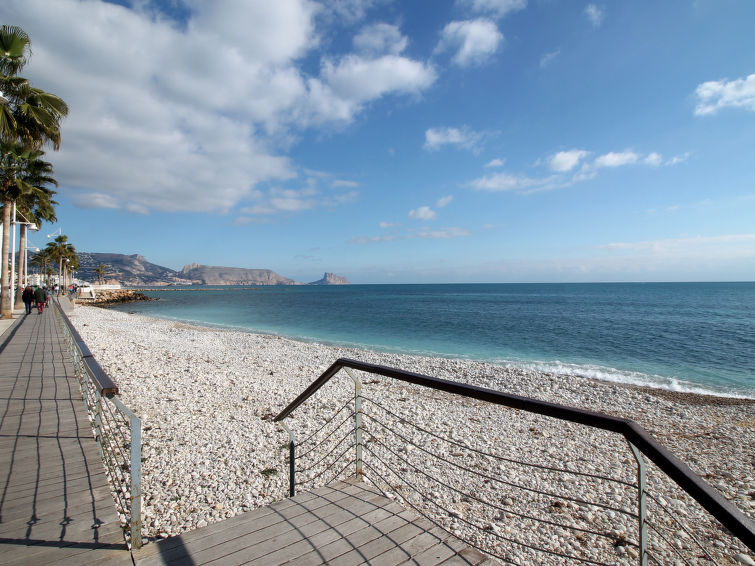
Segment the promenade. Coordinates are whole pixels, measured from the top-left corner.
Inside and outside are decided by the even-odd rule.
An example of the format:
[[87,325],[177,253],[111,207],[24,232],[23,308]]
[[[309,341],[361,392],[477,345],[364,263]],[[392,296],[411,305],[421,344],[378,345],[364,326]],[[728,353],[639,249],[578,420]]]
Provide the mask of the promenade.
[[0,321],[0,471],[0,564],[132,564],[131,557],[126,548],[100,455],[91,431],[84,402],[53,313],[48,308],[43,314],[16,312],[13,321]]
[[0,565],[148,565],[257,564],[266,566],[288,564],[369,564],[385,566],[403,563],[461,565],[489,564],[494,562],[394,502],[368,489],[364,484],[349,482],[334,484],[194,531],[151,544],[130,553],[125,544],[103,465],[92,434],[76,377],[53,312],[48,309],[42,315],[14,313],[14,320],[0,322]]

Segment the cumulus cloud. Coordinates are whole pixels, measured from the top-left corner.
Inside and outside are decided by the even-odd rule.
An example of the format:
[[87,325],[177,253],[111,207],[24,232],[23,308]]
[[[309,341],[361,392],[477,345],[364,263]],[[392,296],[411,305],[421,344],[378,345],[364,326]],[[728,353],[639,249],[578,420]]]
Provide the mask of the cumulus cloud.
[[609,167],[617,167],[637,163],[641,156],[632,151],[625,151],[623,152],[610,152],[600,156],[594,160],[594,167],[598,168]]
[[[314,53],[319,41],[316,20],[326,8],[310,0],[283,0],[267,3],[226,0],[188,3],[192,10],[184,27],[164,17],[156,17],[139,1],[132,10],[113,3],[70,0],[5,0],[0,9],[3,19],[22,26],[34,40],[34,57],[26,72],[32,81],[65,99],[72,111],[64,123],[62,151],[49,155],[62,188],[76,203],[133,210],[228,212],[253,200],[255,188],[289,181],[297,176],[297,166],[279,150],[307,128],[322,125],[344,125],[355,119],[372,101],[389,96],[417,96],[435,82],[435,71],[427,63],[398,55],[406,43],[397,28],[390,26],[364,28],[355,41],[356,53],[322,59],[319,73],[305,74],[300,67],[302,57]],[[357,15],[373,2],[343,1],[339,8]],[[279,211],[287,202],[271,203],[249,205]]]
[[701,84],[696,88],[695,93],[698,101],[694,113],[699,116],[716,114],[719,110],[727,107],[740,108],[755,111],[755,73],[746,77],[733,80],[708,81]]
[[409,217],[413,219],[426,220],[430,220],[436,218],[436,212],[427,206],[421,206],[420,208],[414,209],[409,212]]
[[591,152],[579,149],[573,149],[575,150],[562,151],[555,154],[548,160],[548,165],[552,170],[560,172],[566,172],[575,168],[580,162],[584,158]]
[[348,55],[337,61],[325,60],[322,65],[320,78],[313,78],[308,81],[309,99],[313,120],[317,122],[340,121],[349,122],[364,109],[365,104],[389,94],[404,94],[417,95],[432,85],[436,79],[436,73],[431,67],[421,62],[395,55],[386,55],[375,58],[352,55]]
[[590,4],[585,7],[584,13],[590,22],[594,27],[600,27],[604,19],[605,13],[605,9],[595,4]]
[[481,18],[475,20],[457,21],[451,22],[443,29],[440,42],[436,48],[436,52],[454,51],[452,62],[461,67],[480,65],[488,61],[498,49],[504,38],[494,22],[488,19]]
[[357,51],[364,54],[372,56],[378,56],[388,54],[398,55],[406,48],[408,41],[406,37],[402,35],[398,27],[396,26],[384,23],[377,23],[363,28],[361,32],[355,36],[353,42]]
[[653,166],[658,166],[662,164],[663,160],[662,155],[656,152],[652,152],[643,159],[643,163]]
[[457,0],[459,5],[470,10],[474,13],[489,15],[500,19],[509,13],[524,9],[527,5],[527,0]]
[[426,130],[424,148],[431,151],[437,150],[446,145],[450,145],[474,151],[478,149],[483,137],[483,134],[475,132],[466,127],[459,128],[451,127],[439,127]]

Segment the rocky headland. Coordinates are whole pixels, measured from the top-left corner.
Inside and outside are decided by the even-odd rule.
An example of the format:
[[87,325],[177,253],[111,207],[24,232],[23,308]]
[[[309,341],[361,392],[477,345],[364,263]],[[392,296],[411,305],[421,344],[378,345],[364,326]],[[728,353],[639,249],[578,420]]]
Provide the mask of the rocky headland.
[[[196,263],[188,264],[178,271],[149,262],[144,256],[137,254],[129,255],[105,253],[78,252],[80,267],[76,274],[79,279],[95,283],[118,284],[131,287],[153,286],[226,285],[339,285],[350,284],[346,278],[332,273],[325,273],[322,279],[311,283],[301,283],[285,277],[269,269],[250,269],[237,267],[209,266]],[[104,276],[95,270],[104,265],[106,270]]]

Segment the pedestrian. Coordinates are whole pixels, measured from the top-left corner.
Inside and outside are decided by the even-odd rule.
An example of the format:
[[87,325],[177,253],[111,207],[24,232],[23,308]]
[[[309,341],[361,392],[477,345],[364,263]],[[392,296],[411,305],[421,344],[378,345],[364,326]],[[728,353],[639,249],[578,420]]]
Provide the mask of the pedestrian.
[[31,304],[34,298],[34,291],[31,286],[27,284],[25,288],[22,293],[22,299],[24,303],[25,307],[25,312],[27,315],[31,313],[32,306]]
[[40,286],[35,292],[35,299],[37,304],[38,314],[42,314],[45,305],[48,297],[45,289]]

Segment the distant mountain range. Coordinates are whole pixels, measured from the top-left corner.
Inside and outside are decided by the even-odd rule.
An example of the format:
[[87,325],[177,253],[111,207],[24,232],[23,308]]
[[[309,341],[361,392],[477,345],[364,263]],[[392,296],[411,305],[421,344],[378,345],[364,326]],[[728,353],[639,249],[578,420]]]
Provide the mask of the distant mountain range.
[[[109,284],[118,283],[125,286],[206,285],[300,285],[304,284],[284,277],[268,269],[249,269],[233,267],[205,266],[195,263],[184,266],[181,272],[151,263],[144,257],[138,254],[130,255],[103,253],[78,252],[80,267],[76,274],[77,279],[96,283],[98,279],[95,271],[102,263],[108,268],[104,280]],[[346,278],[332,273],[325,273],[322,279],[308,284],[313,285],[344,285],[350,283]]]

